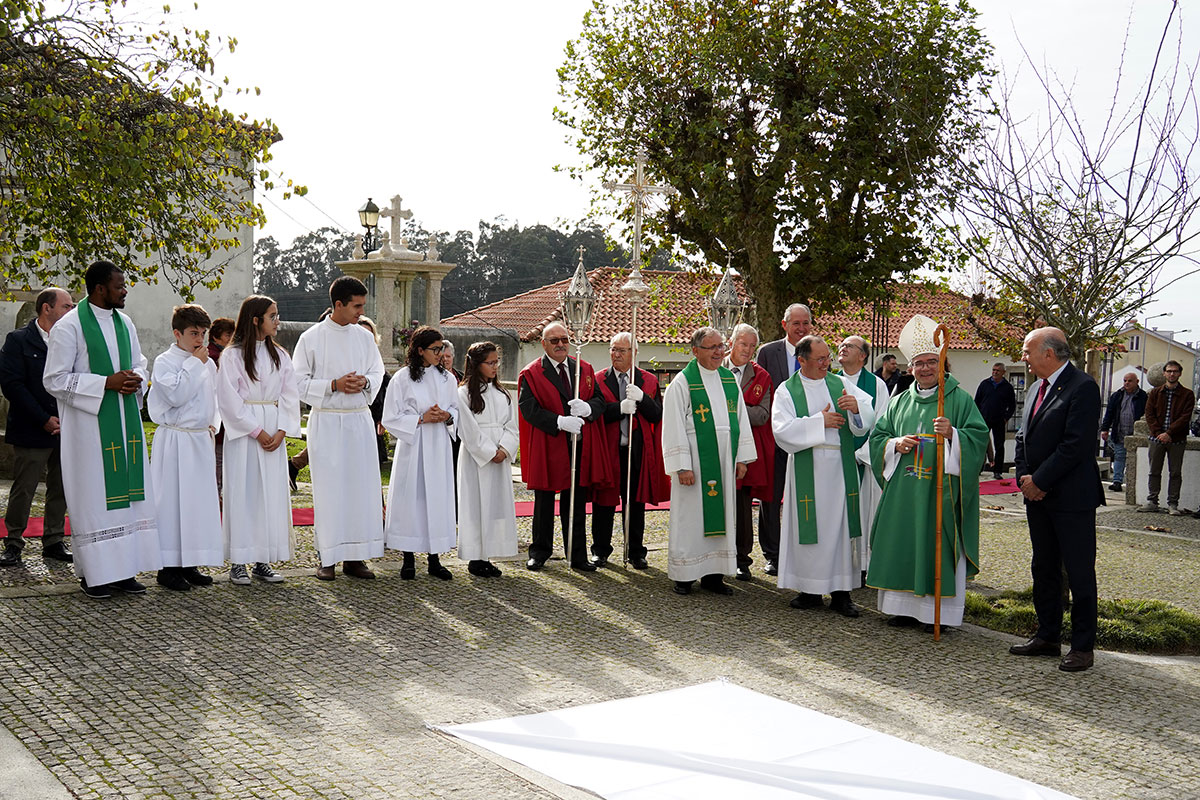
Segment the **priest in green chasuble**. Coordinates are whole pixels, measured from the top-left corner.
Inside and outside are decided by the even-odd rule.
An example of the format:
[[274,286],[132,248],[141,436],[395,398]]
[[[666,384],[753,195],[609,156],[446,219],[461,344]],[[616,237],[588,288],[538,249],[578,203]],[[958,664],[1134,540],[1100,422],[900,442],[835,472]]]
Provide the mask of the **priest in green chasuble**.
[[693,334],[691,342],[694,359],[671,381],[664,396],[662,428],[664,467],[671,480],[671,501],[668,550],[668,575],[675,583],[675,592],[688,595],[695,580],[700,580],[701,587],[719,594],[731,594],[733,589],[724,583],[723,577],[736,572],[736,484],[756,457],[756,447],[739,385],[730,371],[720,365],[724,356],[725,340],[716,328],[702,327]]
[[937,322],[917,314],[901,332],[900,349],[909,360],[915,380],[908,389],[894,397],[870,436],[873,469],[884,488],[871,535],[871,559],[866,585],[879,589],[878,610],[891,615],[890,626],[934,623],[934,571],[937,462],[935,434],[944,436],[941,625],[956,627],[962,623],[966,580],[978,573],[979,513],[978,477],[985,457],[989,431],[971,397],[951,374],[946,376],[944,416],[937,416],[938,350],[932,341]]
[[777,446],[788,453],[782,506],[778,586],[800,592],[791,602],[793,608],[821,608],[824,594],[831,594],[831,608],[847,617],[860,615],[849,593],[861,585],[861,565],[858,540],[864,533],[860,518],[860,477],[855,452],[875,421],[872,397],[846,378],[829,372],[831,352],[822,338],[809,335],[801,339],[796,350],[801,368],[776,390],[772,406],[772,427]]

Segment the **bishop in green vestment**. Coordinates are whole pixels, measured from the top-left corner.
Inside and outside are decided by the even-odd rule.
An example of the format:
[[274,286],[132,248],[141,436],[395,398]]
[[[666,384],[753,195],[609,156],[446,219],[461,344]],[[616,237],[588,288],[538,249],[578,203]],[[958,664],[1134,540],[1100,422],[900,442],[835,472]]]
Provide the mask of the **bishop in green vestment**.
[[943,433],[944,440],[941,625],[961,626],[967,578],[978,573],[979,515],[978,476],[985,456],[989,431],[971,397],[951,374],[946,376],[944,417],[937,416],[937,350],[931,338],[937,323],[919,314],[902,331],[901,346],[913,367],[914,383],[893,399],[870,435],[871,463],[883,490],[871,533],[871,558],[866,585],[879,589],[879,610],[894,617],[889,624],[898,625],[934,622],[934,573],[937,458],[935,433]]

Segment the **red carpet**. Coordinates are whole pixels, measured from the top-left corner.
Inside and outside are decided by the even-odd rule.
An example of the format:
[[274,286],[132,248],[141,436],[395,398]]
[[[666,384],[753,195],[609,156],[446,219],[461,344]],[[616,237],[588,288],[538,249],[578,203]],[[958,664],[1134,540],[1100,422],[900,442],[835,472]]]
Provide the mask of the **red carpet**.
[[[293,524],[297,526],[312,526],[314,522],[314,513],[312,508],[293,508]],[[39,517],[30,517],[25,533],[26,538],[40,538],[43,534],[43,519]],[[534,503],[530,501],[520,501],[515,503],[516,513],[517,518],[532,517]],[[665,502],[657,506],[649,506],[647,510],[669,510],[669,502]],[[587,512],[591,513],[592,508],[590,503],[587,503]],[[68,536],[70,533],[69,518],[66,527]],[[555,506],[555,514],[558,515],[558,502]]]
[[1016,494],[1019,490],[1015,479],[1004,479],[1000,480],[988,480],[980,482],[980,495]]

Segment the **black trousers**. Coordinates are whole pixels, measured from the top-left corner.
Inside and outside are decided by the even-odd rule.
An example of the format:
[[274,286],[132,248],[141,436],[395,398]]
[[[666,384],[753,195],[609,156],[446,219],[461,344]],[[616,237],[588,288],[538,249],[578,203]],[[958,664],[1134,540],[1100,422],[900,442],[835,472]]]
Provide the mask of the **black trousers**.
[[1007,420],[989,422],[988,425],[992,435],[994,452],[994,462],[992,471],[996,473],[1002,473],[1006,471],[1005,460],[1004,461]]
[[754,541],[753,526],[753,500],[750,489],[744,488],[738,488],[736,494],[736,566],[741,569],[748,569],[752,562],[750,554],[753,548]]
[[[591,551],[595,557],[607,559],[613,552],[612,537],[616,507],[599,505],[594,504],[592,520],[592,544]],[[628,540],[628,554],[630,558],[645,558],[647,553],[644,543],[645,513],[645,503],[635,502],[629,506],[629,527],[625,534]],[[625,490],[629,466],[629,446],[619,446],[620,470],[620,494],[623,507],[628,501],[629,493]],[[630,486],[632,496],[636,497],[639,487],[641,466],[639,453],[635,450],[633,462],[633,474]]]
[[[554,505],[556,493],[548,490],[535,490],[532,524],[532,540],[528,551],[529,557],[542,561],[549,559],[553,551]],[[591,494],[589,489],[577,487],[579,496],[574,516],[574,541],[570,559],[573,564],[587,563],[586,523],[586,506]],[[559,516],[562,528],[564,553],[568,551],[568,535],[571,528],[570,514],[572,490],[568,489],[558,493],[560,509]]]
[[1095,511],[1061,511],[1047,508],[1036,502],[1026,504],[1032,549],[1033,600],[1039,623],[1037,636],[1047,641],[1058,642],[1060,638],[1063,606],[1062,577],[1064,567],[1072,596],[1071,617],[1071,649],[1090,652],[1094,649],[1097,623],[1097,589],[1095,569],[1096,547]]
[[778,563],[782,501],[786,475],[787,453],[777,447],[775,451],[774,498],[769,502],[760,502],[759,521],[759,543],[765,560]]

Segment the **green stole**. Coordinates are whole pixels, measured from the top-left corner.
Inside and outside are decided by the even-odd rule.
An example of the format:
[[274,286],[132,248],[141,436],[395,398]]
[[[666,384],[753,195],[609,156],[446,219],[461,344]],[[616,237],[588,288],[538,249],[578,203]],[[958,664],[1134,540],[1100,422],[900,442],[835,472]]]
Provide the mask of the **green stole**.
[[[723,489],[723,476],[713,413],[705,404],[710,401],[697,361],[693,359],[681,370],[688,384],[699,459],[701,487],[708,487],[702,493],[702,504],[704,536],[726,535],[725,507]],[[719,367],[717,371],[722,381],[728,413],[731,443],[730,448],[731,459],[736,464],[739,437],[738,402],[740,390],[731,372]]]
[[[796,496],[796,509],[800,544],[815,544],[818,540],[817,524],[815,510],[815,486],[812,447],[793,454],[794,481]],[[851,433],[848,424],[838,429],[848,518],[851,538],[861,537],[860,509],[858,503],[859,473],[854,455],[856,438]],[[797,418],[810,416],[801,373],[797,371],[785,384],[793,401]],[[835,404],[845,387],[843,380],[832,374],[827,374],[824,379],[831,398]],[[849,411],[841,411],[844,416],[849,424]]]
[[[98,416],[107,506],[109,510],[129,507],[132,502],[145,500],[143,464],[140,458],[142,422],[135,397],[105,389]],[[108,376],[117,371],[113,367],[107,344],[90,303],[86,298],[78,307],[78,316],[88,352],[89,368],[92,374]],[[132,369],[131,346],[129,332],[118,311],[113,309],[113,318],[121,370]],[[124,429],[130,432],[129,440],[125,440]]]

